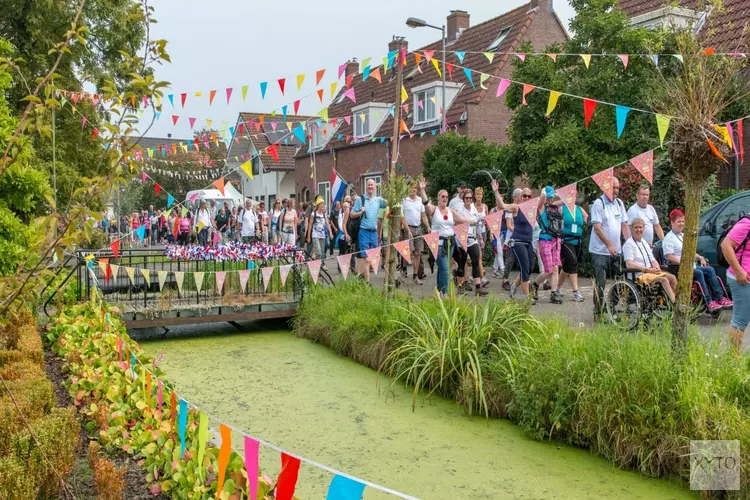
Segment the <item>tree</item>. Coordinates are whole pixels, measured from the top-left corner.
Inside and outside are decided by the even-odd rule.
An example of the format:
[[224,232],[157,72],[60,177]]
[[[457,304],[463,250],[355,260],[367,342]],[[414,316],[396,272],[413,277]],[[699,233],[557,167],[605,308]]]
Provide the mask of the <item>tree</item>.
[[490,187],[491,175],[496,178],[504,179],[506,184],[511,184],[518,171],[507,161],[508,149],[489,142],[485,139],[472,139],[452,133],[438,136],[437,142],[423,153],[423,171],[428,184],[429,195],[435,197],[439,189],[446,189],[451,193],[459,181],[463,181],[474,186],[484,185],[486,193]]

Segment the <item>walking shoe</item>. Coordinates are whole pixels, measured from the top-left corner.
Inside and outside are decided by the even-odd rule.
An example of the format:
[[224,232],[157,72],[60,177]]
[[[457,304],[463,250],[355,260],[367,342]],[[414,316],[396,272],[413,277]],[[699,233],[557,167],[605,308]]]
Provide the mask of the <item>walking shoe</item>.
[[530,295],[536,300],[538,299],[538,295],[539,285],[535,282],[531,284],[531,291]]
[[572,297],[575,302],[582,302],[585,300],[583,295],[579,292],[581,291],[574,291]]
[[485,289],[478,287],[477,287],[475,291],[475,295],[478,296],[484,296],[488,295],[489,292]]
[[709,312],[715,312],[720,310],[724,308],[718,303],[720,302],[712,301],[708,304],[708,308]]
[[517,287],[514,282],[513,284],[509,284],[509,294],[511,299],[513,299],[515,295],[517,288]]
[[560,288],[558,288],[555,292],[555,293],[559,298],[563,298],[564,297],[564,293],[562,289]]
[[719,301],[719,305],[724,309],[734,308],[733,307],[733,301],[727,298],[728,297],[724,297]]
[[501,273],[497,271],[493,271],[493,278],[501,278],[502,274]]
[[562,299],[558,297],[556,293],[551,293],[550,296],[550,302],[554,304],[561,304],[563,303]]
[[416,285],[422,285],[424,284],[423,281],[418,278],[414,278],[413,283]]
[[507,290],[511,290],[511,285],[509,281],[510,280],[503,280],[502,287],[502,289]]
[[551,284],[547,281],[546,280],[543,284],[543,290],[551,290]]
[[485,279],[487,278],[482,278],[480,285],[481,287],[485,287],[489,285],[489,280]]
[[464,289],[468,292],[474,291],[473,290],[473,284],[469,282],[465,282],[463,285]]
[[456,292],[461,295],[464,295],[470,291],[466,289],[465,285],[458,285],[456,288]]

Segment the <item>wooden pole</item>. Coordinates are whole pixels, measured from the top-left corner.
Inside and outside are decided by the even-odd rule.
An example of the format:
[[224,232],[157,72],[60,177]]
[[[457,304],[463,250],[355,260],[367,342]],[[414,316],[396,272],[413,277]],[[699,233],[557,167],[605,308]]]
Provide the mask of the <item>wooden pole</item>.
[[[404,50],[400,49],[395,61],[396,84],[395,89],[394,112],[393,135],[391,146],[391,160],[389,168],[388,182],[394,182],[396,175],[396,169],[399,156],[401,111],[403,103],[401,100],[401,91],[403,84],[403,64],[406,54]],[[391,293],[395,290],[396,270],[396,254],[389,245],[385,250],[386,272],[386,278],[384,286],[384,290],[386,294]],[[400,200],[390,207],[391,215],[389,222],[389,244],[400,240],[401,210]]]

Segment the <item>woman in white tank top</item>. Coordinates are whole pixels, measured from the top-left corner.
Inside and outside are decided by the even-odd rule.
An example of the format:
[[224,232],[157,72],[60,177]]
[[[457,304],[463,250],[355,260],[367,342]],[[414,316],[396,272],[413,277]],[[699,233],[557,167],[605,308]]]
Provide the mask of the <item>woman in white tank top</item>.
[[446,295],[448,288],[448,246],[454,252],[457,245],[455,238],[454,225],[472,222],[472,220],[463,217],[448,207],[448,200],[449,196],[446,190],[441,190],[438,194],[438,201],[437,206],[430,203],[425,191],[426,181],[422,178],[419,184],[422,201],[425,206],[425,210],[431,221],[432,232],[438,231],[440,238],[440,243],[438,247],[438,256],[436,260],[438,265],[437,282],[438,289],[442,295]]

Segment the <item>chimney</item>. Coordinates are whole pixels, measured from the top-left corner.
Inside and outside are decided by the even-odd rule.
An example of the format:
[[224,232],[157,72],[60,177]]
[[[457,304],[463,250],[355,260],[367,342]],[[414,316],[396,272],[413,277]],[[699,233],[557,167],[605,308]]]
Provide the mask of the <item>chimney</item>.
[[554,12],[553,4],[553,0],[530,0],[529,5],[529,9],[530,11],[541,7],[540,11],[541,10],[545,10],[550,12]]
[[408,42],[405,37],[400,37],[394,35],[392,41],[388,43],[388,48],[389,52],[397,51],[403,48],[408,51]]
[[345,76],[347,77],[351,74],[357,74],[359,71],[359,63],[356,58],[352,58],[351,60],[347,62],[347,64],[345,72]]
[[447,18],[447,42],[455,41],[458,37],[460,32],[464,31],[470,27],[470,16],[468,12],[460,10],[452,10],[450,14]]

